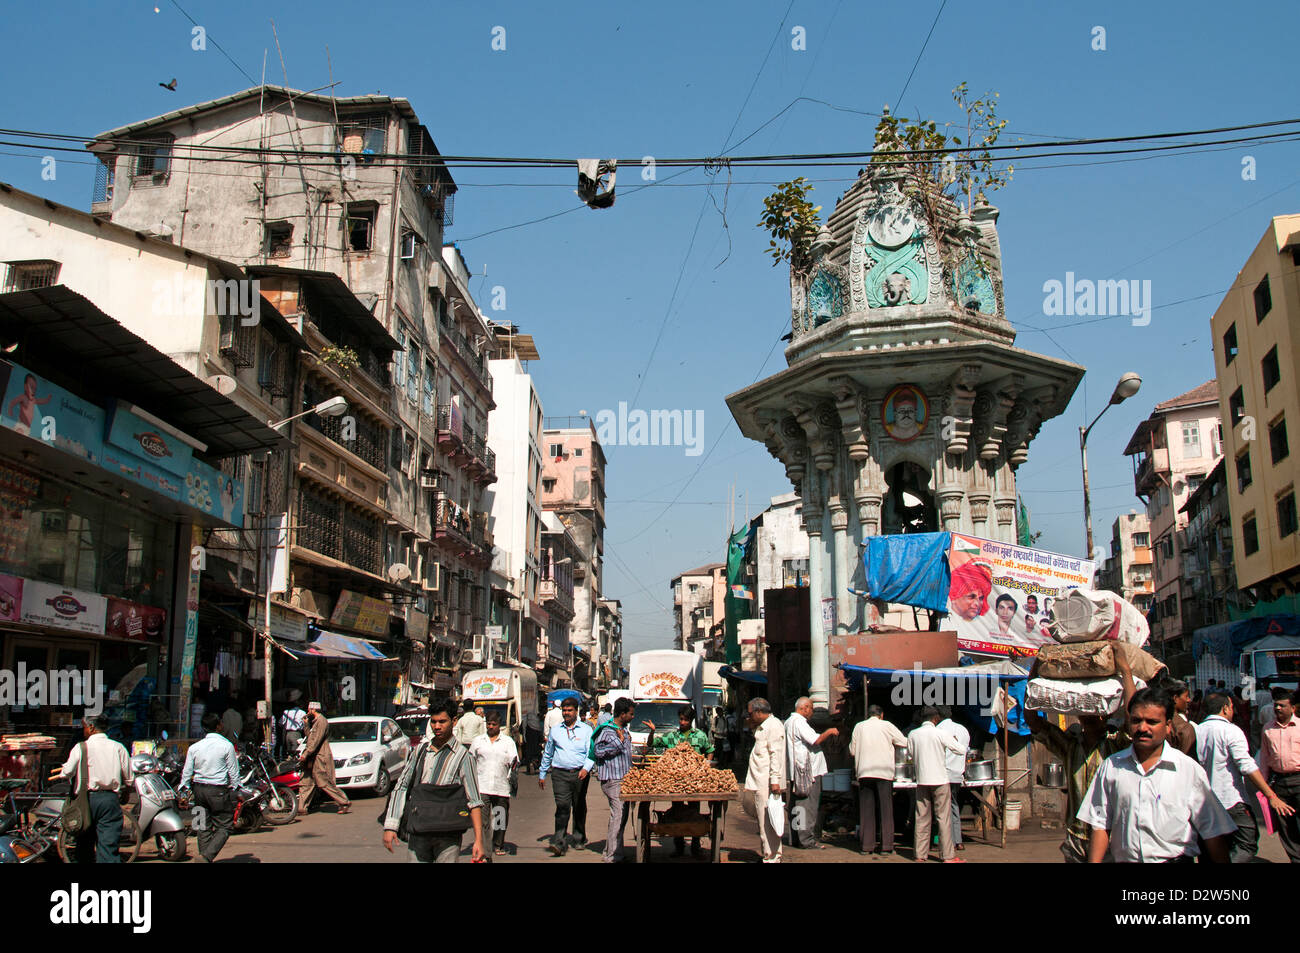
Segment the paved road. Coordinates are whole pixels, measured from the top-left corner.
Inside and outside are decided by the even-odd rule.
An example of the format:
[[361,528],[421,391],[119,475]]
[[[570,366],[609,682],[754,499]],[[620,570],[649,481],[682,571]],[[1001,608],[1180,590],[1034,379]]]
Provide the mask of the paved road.
[[[259,832],[230,837],[217,863],[408,863],[409,854],[400,841],[391,855],[381,844],[381,828],[376,818],[385,804],[382,800],[353,793],[353,812],[337,816],[331,803],[283,828],[264,826]],[[571,850],[562,858],[554,858],[545,847],[553,827],[554,805],[550,789],[539,791],[535,776],[520,775],[520,792],[512,811],[506,841],[509,855],[493,858],[497,863],[600,863],[608,815],[605,801],[594,781],[589,790],[587,832],[591,842],[587,850]],[[993,831],[991,846],[970,838],[961,856],[970,863],[1059,863],[1060,829],[1043,829],[1037,819],[1026,819],[1025,830],[1009,833],[1005,851],[998,846],[997,831]],[[852,833],[831,834],[824,849],[783,851],[786,862],[868,863],[873,864],[911,863],[910,845],[889,857],[859,855]],[[757,826],[735,804],[727,814],[723,839],[722,862],[741,863],[757,861]],[[1260,862],[1286,863],[1286,857],[1276,836],[1261,837]],[[656,840],[652,858],[657,863],[701,863],[691,857],[671,858],[671,842]],[[138,862],[163,863],[149,846]],[[188,862],[194,862],[198,847],[191,841]],[[470,840],[466,837],[462,860],[468,862]],[[631,854],[632,830],[627,830],[627,850]],[[937,850],[931,851],[931,863],[936,862]]]

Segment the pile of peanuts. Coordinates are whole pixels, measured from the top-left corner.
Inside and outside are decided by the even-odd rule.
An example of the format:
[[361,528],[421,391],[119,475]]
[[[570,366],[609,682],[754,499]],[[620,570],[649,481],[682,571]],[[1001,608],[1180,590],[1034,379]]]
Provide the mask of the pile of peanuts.
[[623,794],[654,795],[665,795],[731,793],[738,787],[733,772],[711,768],[705,757],[694,750],[689,744],[683,742],[665,752],[651,767],[631,769],[623,779],[621,789]]

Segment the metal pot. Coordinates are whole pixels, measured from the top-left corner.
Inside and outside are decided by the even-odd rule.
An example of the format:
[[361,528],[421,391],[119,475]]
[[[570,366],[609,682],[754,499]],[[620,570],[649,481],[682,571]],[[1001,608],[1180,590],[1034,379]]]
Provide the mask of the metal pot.
[[995,762],[990,760],[971,762],[966,766],[965,777],[967,781],[985,781],[994,780],[996,776],[995,767]]
[[905,781],[909,782],[915,780],[915,775],[914,764],[910,761],[902,763],[896,763],[894,781]]
[[1049,762],[1044,765],[1043,782],[1044,786],[1054,788],[1062,788],[1066,787],[1066,783],[1064,765],[1058,762]]

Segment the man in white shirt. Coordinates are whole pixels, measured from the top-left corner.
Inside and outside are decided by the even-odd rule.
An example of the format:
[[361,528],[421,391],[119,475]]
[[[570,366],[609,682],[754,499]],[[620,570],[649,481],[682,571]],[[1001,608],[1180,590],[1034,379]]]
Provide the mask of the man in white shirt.
[[1245,779],[1249,778],[1255,788],[1264,794],[1275,811],[1286,817],[1294,813],[1293,809],[1277,797],[1249,752],[1248,742],[1242,729],[1233,722],[1234,708],[1231,696],[1216,692],[1205,698],[1205,709],[1208,716],[1196,729],[1196,758],[1205,770],[1214,793],[1237,827],[1230,844],[1230,858],[1232,863],[1249,863],[1258,851],[1258,827],[1249,805]]
[[773,715],[769,702],[762,698],[754,698],[747,705],[747,716],[753,727],[754,742],[750,753],[743,803],[745,811],[758,820],[762,863],[781,863],[782,839],[777,832],[768,809],[768,798],[773,795],[779,797],[785,786],[785,770],[786,750],[785,737],[781,721]]
[[[830,737],[838,735],[838,729],[832,727],[819,734],[810,725],[808,719],[812,716],[813,706],[810,697],[800,697],[785,725],[790,787],[790,811],[789,842],[792,847],[825,849],[821,842],[820,806],[821,778],[827,774],[827,764],[821,745]],[[808,843],[802,843],[802,835],[810,836]]]
[[952,736],[963,749],[960,754],[949,751],[946,760],[950,792],[950,808],[953,842],[956,851],[964,851],[961,833],[961,817],[959,800],[966,764],[966,756],[970,743],[970,733],[965,727],[952,719],[952,709],[948,706],[938,706],[942,719],[938,725],[939,730]]
[[1228,838],[1236,826],[1218,800],[1202,767],[1167,742],[1172,730],[1174,703],[1170,695],[1157,689],[1146,688],[1135,693],[1128,706],[1129,728],[1132,746],[1108,758],[1094,776],[1077,816],[1091,827],[1087,862],[1100,864],[1108,851],[1116,862],[1166,863],[1190,862],[1200,854],[1199,836],[1211,861],[1224,864],[1229,861]]
[[914,858],[918,861],[926,861],[929,855],[931,820],[933,816],[938,831],[941,860],[945,863],[965,863],[956,857],[952,840],[950,793],[947,757],[949,753],[965,753],[965,747],[959,745],[953,736],[939,730],[940,713],[936,707],[926,706],[920,712],[921,724],[908,735],[907,746],[914,765],[916,781],[916,806],[914,824]]
[[556,699],[553,704],[550,710],[548,710],[543,723],[543,745],[548,741],[552,729],[563,722],[563,718],[560,699]]
[[463,712],[455,724],[454,737],[459,743],[467,747],[477,738],[485,733],[485,719],[466,703],[463,707]]
[[96,863],[121,863],[117,848],[123,831],[122,794],[129,792],[132,775],[126,748],[104,734],[110,725],[108,717],[102,714],[94,718],[83,719],[83,731],[85,738],[86,764],[83,768],[81,744],[76,745],[63,765],[51,774],[50,781],[73,778],[73,788],[69,796],[77,794],[84,779],[88,791],[91,825],[78,840],[77,854],[79,860],[87,860],[92,848]]
[[[878,705],[870,705],[867,711],[867,718],[854,727],[848,751],[854,759],[855,775],[859,781],[861,853],[894,853],[893,781],[895,768],[895,748],[907,748],[907,739],[897,727],[883,718],[883,709]],[[880,841],[877,847],[877,814],[880,821]]]
[[512,794],[510,782],[511,775],[517,768],[519,759],[517,746],[512,739],[500,731],[500,714],[495,709],[487,713],[485,720],[485,733],[474,739],[469,745],[469,753],[474,759],[478,789],[489,810],[494,855],[505,855],[505,838]]

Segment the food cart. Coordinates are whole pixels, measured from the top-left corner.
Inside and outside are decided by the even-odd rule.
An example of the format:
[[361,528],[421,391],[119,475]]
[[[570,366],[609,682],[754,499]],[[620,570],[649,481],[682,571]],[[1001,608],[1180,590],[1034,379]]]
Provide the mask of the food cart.
[[[630,794],[621,796],[624,803],[636,805],[635,831],[637,864],[650,862],[650,842],[652,837],[710,837],[710,863],[720,862],[723,827],[727,805],[739,797],[738,791],[727,793],[666,795],[662,794]],[[651,804],[656,802],[697,803],[707,806],[709,812],[698,820],[652,820]]]
[[[708,766],[707,760],[684,742],[664,753],[641,756],[624,779],[621,800],[626,804],[635,805],[636,862],[650,862],[652,837],[710,837],[710,862],[720,861],[721,841],[727,805],[739,796],[734,774]],[[672,808],[657,819],[653,818],[652,805],[656,803],[671,804]],[[697,808],[683,818],[677,808]],[[707,813],[699,813],[698,807],[707,807]]]

